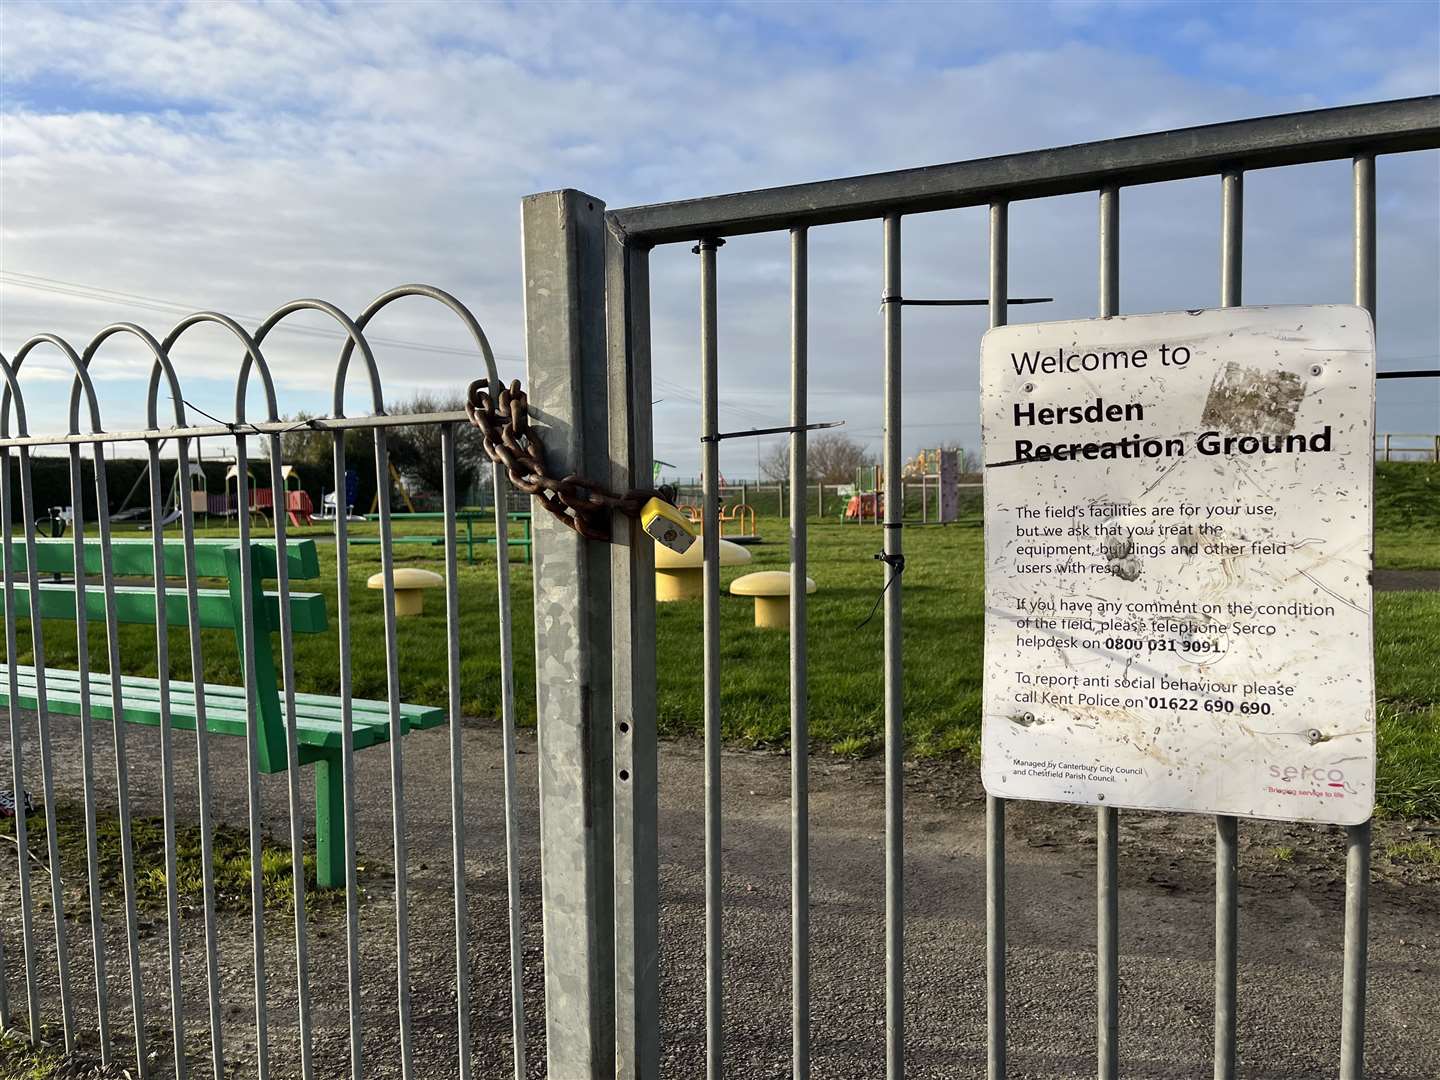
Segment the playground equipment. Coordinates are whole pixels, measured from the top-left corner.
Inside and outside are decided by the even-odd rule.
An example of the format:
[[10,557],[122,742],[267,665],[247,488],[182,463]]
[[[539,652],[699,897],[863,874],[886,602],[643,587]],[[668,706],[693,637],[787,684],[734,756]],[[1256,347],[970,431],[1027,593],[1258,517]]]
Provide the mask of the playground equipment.
[[[720,536],[725,537],[727,523],[740,529],[740,533],[733,533],[727,538],[732,543],[749,545],[761,543],[754,508],[742,502],[729,507],[722,504],[719,509]],[[693,525],[700,526],[703,520],[703,514],[700,508],[692,504],[682,503],[675,508]]]
[[[770,629],[789,629],[789,600],[791,585],[791,574],[785,571],[762,571],[744,575],[734,580],[729,587],[732,595],[753,597],[755,601],[754,614],[754,623],[757,628]],[[807,576],[805,580],[805,590],[808,594],[816,592],[816,582]]]
[[[400,567],[393,570],[396,617],[406,617],[417,616],[423,613],[424,601],[424,590],[439,587],[444,584],[444,579],[434,572],[414,567]],[[383,572],[372,575],[367,582],[368,588],[374,590],[384,590],[384,576]]]
[[[667,602],[700,598],[703,585],[703,543],[693,543],[682,555],[661,544],[656,544],[656,602]],[[721,566],[743,565],[751,562],[751,553],[743,547],[728,540],[719,540],[719,561]]]
[[[248,495],[246,511],[254,524],[267,528],[270,523],[267,511],[273,512],[274,506],[273,491],[268,488],[258,488],[255,484],[254,474],[247,467],[246,476]],[[232,463],[227,470],[226,481],[225,515],[228,519],[232,514],[238,518],[240,510],[238,464]],[[232,485],[235,490],[234,498],[230,497]]]
[[283,465],[282,470],[282,480],[285,490],[287,516],[291,526],[314,525],[313,512],[313,504],[308,493],[303,490],[301,477],[293,465]]
[[189,497],[192,514],[209,515],[209,505],[208,481],[202,467],[195,463],[190,463],[189,474]]
[[727,523],[734,527],[738,527],[738,533],[732,532],[729,538],[734,543],[749,545],[761,543],[756,522],[756,514],[752,507],[744,503],[740,503],[728,508],[720,507],[719,522],[720,536],[725,537]]
[[[346,470],[345,479],[345,509],[347,521],[364,521],[366,517],[353,513],[358,496],[359,478],[357,470]],[[338,515],[338,500],[336,492],[322,492],[322,508],[317,516],[319,520],[334,520]]]
[[879,523],[884,493],[882,467],[877,464],[857,467],[854,491],[847,502],[842,520],[864,523],[867,519],[875,523]]
[[959,451],[955,449],[935,449],[922,451],[905,465],[905,477],[919,482],[921,494],[921,523],[929,523],[933,516],[941,524],[951,523],[958,518]]
[[[162,527],[179,519],[182,515],[182,499],[188,499],[192,513],[209,516],[208,482],[202,467],[197,462],[188,462],[188,492],[182,494],[182,479],[178,468],[173,479],[164,504],[168,509],[164,510],[158,524]],[[152,527],[150,522],[144,522],[137,527],[146,531]],[[147,462],[146,470],[141,479],[147,476],[149,467]]]
[[[208,499],[208,482],[200,463],[191,460],[188,464],[188,494],[183,494],[181,473],[177,468],[164,498],[162,514],[159,524],[163,526],[179,519],[182,514],[182,498],[189,498],[192,512],[207,515],[214,511]],[[131,521],[150,517],[148,483],[151,464],[147,461],[122,501],[119,509],[110,515],[111,522]],[[139,526],[143,529],[151,528],[150,523],[146,522]]]
[[[404,502],[408,512],[415,514],[416,510],[409,492],[396,468],[390,463],[389,468],[389,475],[393,484]],[[369,513],[373,515],[377,512],[379,503],[379,494],[378,489],[373,498]]]

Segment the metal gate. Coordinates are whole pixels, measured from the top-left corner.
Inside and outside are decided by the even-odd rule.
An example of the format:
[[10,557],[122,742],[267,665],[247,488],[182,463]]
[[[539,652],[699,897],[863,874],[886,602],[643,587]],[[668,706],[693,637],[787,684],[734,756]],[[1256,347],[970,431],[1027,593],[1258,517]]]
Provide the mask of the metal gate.
[[[872,219],[883,222],[884,474],[901,476],[902,313],[901,246],[906,217],[962,207],[989,206],[990,325],[1008,321],[1008,214],[1011,203],[1084,192],[1098,193],[1099,274],[1097,315],[1120,313],[1120,197],[1126,187],[1217,175],[1221,226],[1220,304],[1241,304],[1244,176],[1255,170],[1337,159],[1354,160],[1354,303],[1376,312],[1376,156],[1440,147],[1440,98],[1432,97],[1264,118],[981,160],[605,212],[601,201],[571,190],[530,197],[523,206],[530,398],[551,426],[550,447],[566,466],[622,489],[649,478],[652,459],[649,252],[658,244],[693,243],[700,258],[704,607],[706,1075],[721,1077],[726,1030],[723,1002],[718,514],[719,478],[717,280],[726,236],[788,231],[791,255],[791,593],[790,635],[792,1075],[804,1079],[810,1072],[809,841],[806,685],[806,439],[808,234],[813,226]],[[539,677],[550,1075],[654,1078],[660,1070],[657,812],[653,550],[633,522],[616,517],[614,546],[586,543],[546,521],[538,532],[537,648],[545,666]],[[886,1076],[905,1076],[903,756],[903,539],[898,484],[885,492],[884,557],[875,584],[884,589]],[[1118,814],[1112,807],[1097,811],[1097,1075],[1106,1080],[1119,1075]],[[1235,1076],[1238,824],[1233,816],[1216,818],[1214,1076]],[[1341,1077],[1363,1075],[1370,831],[1369,823],[1348,829]],[[986,864],[988,1076],[1006,1075],[1006,803],[988,799]]]
[[[3,558],[9,768],[3,783],[13,786],[17,877],[0,883],[19,903],[21,956],[6,955],[0,932],[0,1035],[76,1052],[132,1075],[299,1077],[434,1076],[441,1062],[462,1077],[527,1074],[510,565],[509,485],[503,468],[490,468],[498,610],[462,615],[456,441],[471,423],[466,411],[389,415],[368,328],[395,301],[429,300],[459,322],[470,342],[457,385],[482,375],[497,392],[496,360],[478,320],[452,296],[431,286],[407,285],[383,293],[355,318],[323,300],[286,303],[252,330],[214,311],[186,316],[162,338],[131,322],[108,325],[79,350],[55,334],[36,334],[0,365],[0,548]],[[395,428],[438,428],[443,495],[429,543],[443,550],[443,706],[408,706],[397,617],[397,559],[404,559],[389,483],[376,479],[374,532],[359,538],[348,505],[346,438],[372,440],[375,477],[390,476],[389,441]],[[497,636],[499,806],[480,836],[462,725],[461,666],[483,621]],[[282,419],[272,371],[285,321],[302,312],[326,316],[338,348],[330,416]],[[232,421],[208,416],[187,401],[177,358],[201,326],[229,333],[238,367]],[[303,430],[330,456],[334,512],[320,541],[291,534],[292,510],[311,520],[310,499],[290,500],[283,439]],[[144,446],[149,532],[122,537],[112,516],[105,450],[128,442]],[[101,419],[127,407],[118,395],[104,396],[106,361],[124,339],[143,351],[149,376],[143,428],[107,431]],[[197,536],[197,517],[215,506],[185,489],[203,442],[233,454],[224,535]],[[338,695],[301,694],[296,679],[300,632],[326,630],[328,606],[339,634],[322,666],[334,671]],[[68,465],[69,537],[41,535],[35,475],[43,454]],[[244,805],[245,827],[230,857],[244,860],[248,893],[222,920],[215,853],[226,814]],[[58,351],[68,395],[68,420],[25,408],[26,360]],[[355,668],[364,592],[352,599],[355,543],[378,546],[369,672]],[[418,783],[441,854],[421,890],[406,781]],[[209,681],[203,632],[230,629],[239,652],[238,686]],[[66,861],[57,842],[57,809],[78,788],[84,858]],[[122,623],[150,624],[154,679],[134,675],[135,652],[122,659]],[[200,884],[183,899],[177,837],[197,816]],[[164,822],[149,865],[138,858],[139,798],[158,803]],[[438,726],[421,776],[407,775],[404,734]],[[505,886],[489,898],[475,890],[473,859],[482,840]],[[377,880],[356,852],[363,807],[373,855],[391,858],[391,877]],[[359,376],[371,413],[346,416],[347,377]],[[192,682],[171,672],[172,629],[185,642]],[[27,837],[27,789],[43,812],[44,846]],[[472,929],[478,913],[497,912],[485,953],[477,953]],[[334,560],[334,600],[297,579],[322,579],[321,561]],[[23,1001],[11,1000],[6,968],[19,962]],[[486,1055],[476,1058],[475,1017],[489,1024]],[[257,383],[265,416],[246,415],[248,391]],[[306,837],[311,769],[314,777],[314,847]],[[50,655],[73,649],[76,668],[46,666]],[[265,462],[252,474],[248,441],[259,438]],[[56,619],[74,623],[74,639],[55,638]],[[297,873],[313,850],[316,874]],[[173,461],[174,488],[161,479]]]

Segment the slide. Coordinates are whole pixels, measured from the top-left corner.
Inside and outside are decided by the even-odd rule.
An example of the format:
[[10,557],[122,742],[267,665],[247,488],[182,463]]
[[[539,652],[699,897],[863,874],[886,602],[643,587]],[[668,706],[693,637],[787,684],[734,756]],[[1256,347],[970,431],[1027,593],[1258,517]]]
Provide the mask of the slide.
[[[162,527],[176,521],[181,517],[182,513],[181,509],[177,508],[172,510],[161,518],[159,524]],[[142,531],[148,531],[151,527],[150,523],[146,522],[137,527]]]

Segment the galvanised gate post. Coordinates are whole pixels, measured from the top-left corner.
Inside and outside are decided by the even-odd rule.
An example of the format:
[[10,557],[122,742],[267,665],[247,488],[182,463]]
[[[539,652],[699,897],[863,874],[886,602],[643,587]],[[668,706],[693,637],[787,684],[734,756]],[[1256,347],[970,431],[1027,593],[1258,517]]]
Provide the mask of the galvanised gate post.
[[[615,1053],[612,728],[611,551],[607,544],[584,540],[549,514],[536,513],[534,523],[535,632],[546,1015],[549,1076],[571,1078],[597,1077],[613,1073]],[[604,203],[571,189],[528,196],[522,206],[528,389],[532,417],[544,426],[547,460],[557,475],[576,473],[599,479],[610,475],[604,274],[605,240]]]

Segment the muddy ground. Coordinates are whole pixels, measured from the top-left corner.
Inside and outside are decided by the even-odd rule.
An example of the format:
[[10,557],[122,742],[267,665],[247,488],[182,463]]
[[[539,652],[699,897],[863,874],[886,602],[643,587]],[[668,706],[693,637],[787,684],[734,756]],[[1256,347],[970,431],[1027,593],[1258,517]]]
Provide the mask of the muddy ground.
[[[1240,1074],[1277,1080],[1335,1076],[1338,1063],[1344,858],[1343,831],[1262,823],[1241,824]],[[972,766],[943,762],[912,764],[907,775],[907,1077],[979,1077],[984,1071],[984,798]],[[1213,824],[1206,818],[1127,812],[1121,814],[1122,1076],[1198,1077],[1210,1075],[1213,996]],[[1011,1077],[1080,1078],[1094,1074],[1094,816],[1089,810],[1012,802],[1009,817],[1009,1012]],[[884,1074],[882,775],[880,763],[823,757],[812,761],[813,1076],[852,1080]],[[790,1042],[788,757],[765,752],[731,752],[724,757],[727,1076],[787,1077]],[[1432,1080],[1440,1058],[1440,868],[1385,855],[1397,844],[1440,837],[1434,825],[1378,822],[1372,907],[1368,1057],[1370,1076]],[[416,1078],[457,1077],[447,731],[409,735],[403,744],[410,875],[411,994]],[[661,747],[664,1075],[690,1079],[704,1069],[703,766],[699,743],[681,740]],[[503,1078],[511,1068],[501,766],[498,730],[489,722],[464,725],[472,1016],[477,1078]],[[389,762],[383,746],[359,755],[359,846],[372,863],[361,918],[365,1074],[399,1076]],[[344,907],[333,905],[311,922],[309,941],[317,1076],[349,1075]],[[545,1075],[534,737],[521,736],[522,882],[530,1077]],[[254,1076],[256,1050],[250,917],[240,910],[221,915],[222,1031],[231,1076]],[[265,919],[271,1076],[299,1075],[293,925],[278,913]],[[146,1020],[156,1075],[171,1075],[165,915],[142,914]],[[202,918],[192,912],[182,919],[184,1012],[192,1075],[209,1075]],[[134,1064],[121,909],[106,900],[106,942],[118,1067]],[[0,896],[9,1000],[19,1025],[25,1024],[17,877],[13,857],[0,859]],[[211,743],[217,819],[242,828],[246,820],[243,746],[236,739]],[[161,814],[157,731],[128,727],[135,813]],[[95,997],[87,924],[69,920],[83,1059],[95,1055]],[[80,772],[76,722],[54,719],[59,797],[79,800]],[[42,1006],[46,1024],[58,1024],[53,930],[43,902],[38,927]],[[266,828],[283,845],[287,816],[283,777],[265,777],[261,792]],[[176,762],[181,816],[195,820],[193,736],[181,735]],[[113,757],[103,736],[96,747],[105,806],[114,806]],[[41,790],[31,725],[27,787]]]

